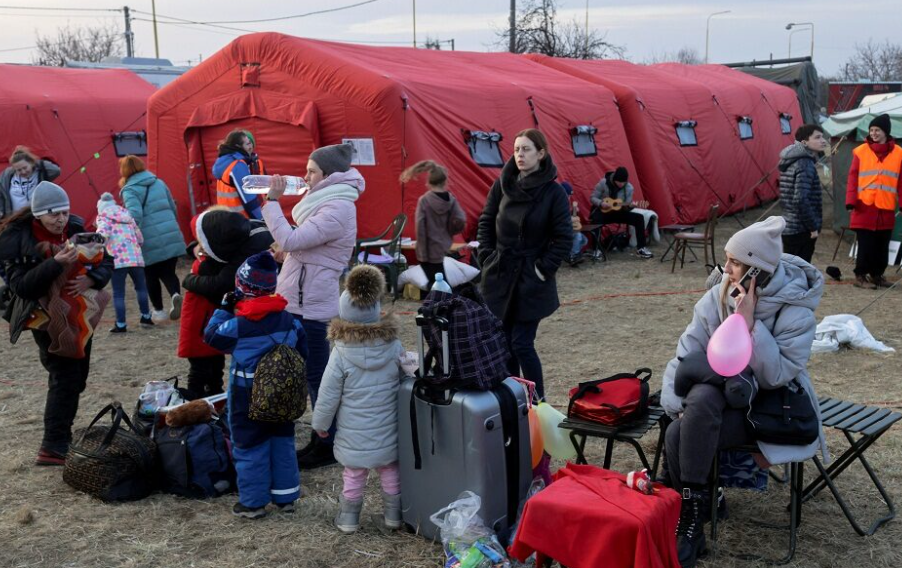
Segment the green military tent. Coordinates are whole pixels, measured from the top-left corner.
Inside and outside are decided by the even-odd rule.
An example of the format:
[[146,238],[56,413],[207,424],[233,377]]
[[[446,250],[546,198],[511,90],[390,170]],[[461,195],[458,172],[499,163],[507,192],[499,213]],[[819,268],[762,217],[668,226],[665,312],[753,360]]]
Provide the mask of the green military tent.
[[[885,113],[889,115],[892,123],[891,131],[898,139],[902,139],[902,94],[869,106],[834,115],[822,124],[826,134],[831,138],[831,170],[834,200],[834,230],[838,232],[842,226],[848,226],[849,216],[845,208],[845,198],[847,186],[847,177],[852,161],[852,150],[867,138],[869,124],[874,117]],[[897,218],[892,240],[902,241],[902,218]]]

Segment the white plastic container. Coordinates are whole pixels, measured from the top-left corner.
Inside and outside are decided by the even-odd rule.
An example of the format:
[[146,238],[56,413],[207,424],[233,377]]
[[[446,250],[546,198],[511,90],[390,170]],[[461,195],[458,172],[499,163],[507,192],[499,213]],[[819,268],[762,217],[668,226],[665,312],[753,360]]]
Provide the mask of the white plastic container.
[[[248,175],[243,178],[242,185],[242,190],[248,194],[267,194],[272,185],[273,175]],[[283,195],[296,196],[302,195],[307,191],[308,187],[304,179],[298,176],[287,176],[282,176],[286,181],[286,189]]]

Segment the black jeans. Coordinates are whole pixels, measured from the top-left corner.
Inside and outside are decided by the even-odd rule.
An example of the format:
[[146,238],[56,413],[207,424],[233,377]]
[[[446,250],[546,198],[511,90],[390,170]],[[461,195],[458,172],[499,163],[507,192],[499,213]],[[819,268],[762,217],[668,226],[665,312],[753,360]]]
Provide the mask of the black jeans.
[[85,359],[76,359],[50,354],[48,350],[51,344],[51,337],[46,331],[32,331],[36,343],[39,349],[41,363],[49,374],[48,388],[44,416],[44,433],[41,447],[65,455],[72,438],[72,427],[78,408],[80,395],[85,389],[89,370],[92,339],[89,339],[85,347]]
[[428,292],[432,287],[435,281],[435,275],[440,272],[444,272],[443,263],[432,263],[422,262],[420,264],[428,280],[427,285],[426,291]]
[[535,347],[535,339],[540,320],[534,321],[516,321],[504,324],[504,330],[507,337],[510,354],[508,365],[508,371],[511,375],[520,377],[535,383],[537,395],[544,400],[544,390],[542,366]]
[[225,362],[225,355],[214,355],[205,357],[188,357],[189,369],[187,377],[187,387],[194,398],[201,398],[222,393]]
[[597,212],[593,217],[593,221],[603,224],[626,224],[633,227],[635,231],[638,249],[645,248],[647,244],[645,229],[645,218],[640,214],[622,209],[617,211],[612,211],[604,212],[597,208]]
[[721,449],[752,443],[753,439],[747,434],[744,423],[746,410],[728,408],[722,387],[708,384],[695,384],[684,399],[685,410],[681,418],[674,420],[667,428],[665,438],[665,448],[669,473],[675,489],[680,490],[685,485],[703,487],[707,485],[715,453]]
[[889,245],[891,238],[892,230],[873,231],[862,229],[856,229],[857,239],[857,256],[854,272],[856,276],[863,276],[868,275],[874,278],[882,277],[888,264]]
[[176,268],[178,257],[174,257],[160,262],[145,266],[144,270],[149,298],[154,309],[158,311],[163,309],[163,303],[161,283],[166,287],[170,297],[175,294],[180,292],[180,283],[176,272]]
[[815,249],[817,238],[811,238],[810,233],[798,233],[800,234],[789,235],[783,234],[782,238],[784,253],[794,255],[810,263]]

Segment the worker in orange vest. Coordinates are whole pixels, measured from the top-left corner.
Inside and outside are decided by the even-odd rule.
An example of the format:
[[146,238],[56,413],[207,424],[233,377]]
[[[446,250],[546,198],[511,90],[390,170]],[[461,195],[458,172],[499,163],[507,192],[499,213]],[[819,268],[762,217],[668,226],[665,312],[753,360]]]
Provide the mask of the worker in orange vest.
[[258,196],[253,194],[245,194],[241,187],[244,177],[250,174],[260,174],[265,173],[262,162],[255,153],[255,140],[249,132],[242,130],[234,130],[218,145],[219,156],[211,170],[217,181],[216,188],[217,205],[223,206],[231,211],[241,213],[251,219],[263,219]]
[[850,211],[850,228],[856,231],[858,247],[855,270],[855,287],[872,289],[891,286],[883,275],[888,264],[889,244],[895,223],[902,170],[902,150],[891,136],[891,122],[888,114],[880,114],[869,123],[869,135],[865,142],[853,150],[853,159],[847,182],[846,209]]

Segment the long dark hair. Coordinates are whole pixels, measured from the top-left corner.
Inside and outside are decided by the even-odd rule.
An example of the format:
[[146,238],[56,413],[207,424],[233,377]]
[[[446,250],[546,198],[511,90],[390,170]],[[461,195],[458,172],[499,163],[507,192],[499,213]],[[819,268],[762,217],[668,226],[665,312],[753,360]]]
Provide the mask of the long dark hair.
[[25,220],[30,222],[34,217],[30,208],[31,207],[26,207],[17,212],[4,218],[0,223],[0,235],[2,235],[8,228]]
[[543,133],[537,129],[533,128],[529,128],[521,131],[515,135],[515,139],[521,137],[526,137],[532,141],[536,147],[537,150],[545,150],[546,156],[550,156],[549,145],[547,139]]
[[403,171],[400,177],[400,181],[404,183],[408,182],[412,179],[417,178],[424,173],[428,173],[428,184],[434,187],[440,188],[446,185],[448,176],[447,171],[443,166],[432,160],[424,160],[417,163]]
[[245,155],[246,153],[242,147],[243,139],[247,138],[247,133],[243,130],[237,129],[230,132],[225,139],[220,142],[218,146],[218,150],[221,154],[224,150],[231,151],[238,151]]

